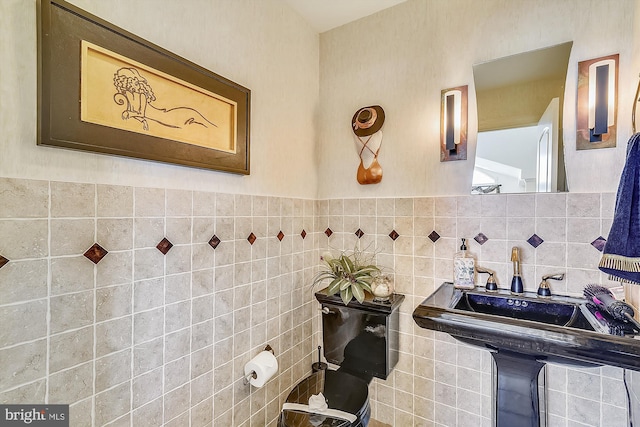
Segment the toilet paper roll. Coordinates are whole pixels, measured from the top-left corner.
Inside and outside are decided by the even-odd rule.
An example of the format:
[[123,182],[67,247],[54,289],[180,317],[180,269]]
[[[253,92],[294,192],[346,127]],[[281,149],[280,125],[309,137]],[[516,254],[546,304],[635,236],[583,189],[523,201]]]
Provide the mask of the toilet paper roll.
[[245,376],[249,375],[252,371],[255,372],[255,378],[250,378],[250,384],[258,388],[262,387],[278,370],[278,365],[276,357],[270,351],[263,351],[247,363],[244,368]]

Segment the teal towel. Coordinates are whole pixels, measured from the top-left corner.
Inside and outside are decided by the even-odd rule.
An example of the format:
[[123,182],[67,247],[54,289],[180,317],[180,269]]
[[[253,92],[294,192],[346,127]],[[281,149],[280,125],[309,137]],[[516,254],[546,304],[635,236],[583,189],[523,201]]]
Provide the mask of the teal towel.
[[640,133],[636,133],[628,141],[626,162],[621,177],[617,193],[615,209],[613,221],[609,235],[603,250],[603,255],[599,265],[600,270],[609,274],[609,279],[640,285]]

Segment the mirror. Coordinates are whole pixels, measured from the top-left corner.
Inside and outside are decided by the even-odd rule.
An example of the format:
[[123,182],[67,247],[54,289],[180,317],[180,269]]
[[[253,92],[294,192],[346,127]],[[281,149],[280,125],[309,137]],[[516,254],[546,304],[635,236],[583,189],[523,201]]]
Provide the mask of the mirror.
[[562,108],[567,70],[572,41],[558,45],[474,65],[473,70],[477,102],[478,122],[478,134],[471,194],[502,193],[544,192],[568,191],[564,163],[562,132]]

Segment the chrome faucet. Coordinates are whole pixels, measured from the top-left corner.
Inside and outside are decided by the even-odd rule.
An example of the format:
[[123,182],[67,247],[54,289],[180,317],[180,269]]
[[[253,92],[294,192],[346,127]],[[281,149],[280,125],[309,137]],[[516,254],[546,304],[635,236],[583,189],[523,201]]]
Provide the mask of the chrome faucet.
[[538,296],[543,297],[550,297],[551,293],[549,285],[547,281],[548,279],[557,280],[564,280],[564,273],[560,273],[558,274],[552,274],[544,275],[537,291]]

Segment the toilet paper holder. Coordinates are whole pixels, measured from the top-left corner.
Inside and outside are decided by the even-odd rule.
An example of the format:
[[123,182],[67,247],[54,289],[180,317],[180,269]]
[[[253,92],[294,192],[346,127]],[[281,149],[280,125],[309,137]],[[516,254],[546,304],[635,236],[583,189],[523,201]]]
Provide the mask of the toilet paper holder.
[[[257,377],[256,372],[252,370],[252,371],[247,374],[247,375],[243,377],[243,383],[245,386],[249,384],[251,379],[256,379]],[[268,343],[264,349],[264,351],[268,351],[275,355],[275,353],[273,349]]]

